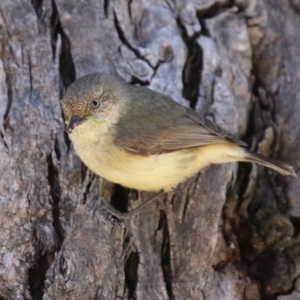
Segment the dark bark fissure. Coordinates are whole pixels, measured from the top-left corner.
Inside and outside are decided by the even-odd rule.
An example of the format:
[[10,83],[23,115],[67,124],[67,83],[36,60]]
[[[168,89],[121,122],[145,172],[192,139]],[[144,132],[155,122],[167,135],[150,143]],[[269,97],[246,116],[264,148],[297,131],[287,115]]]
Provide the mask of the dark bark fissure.
[[83,198],[81,204],[87,204],[87,201],[90,200],[94,203],[90,206],[94,209],[96,209],[97,205],[98,205],[100,201],[97,196],[96,198],[95,196],[91,199],[88,196],[90,192],[91,187],[94,180],[97,175],[93,173],[89,176],[88,173],[88,169],[81,161],[81,183],[83,187],[85,187],[84,191],[82,192],[83,194]]
[[[68,152],[70,151],[71,147],[71,142],[68,135],[66,131],[64,131],[64,140],[67,147]],[[64,116],[63,114],[63,119],[65,119]]]
[[[182,196],[182,201],[184,201],[183,209],[181,218],[181,222],[184,222],[184,220],[186,216],[188,209],[188,207],[190,203],[190,195],[189,188],[185,188],[187,189],[184,192],[184,196]],[[201,172],[199,172],[196,177],[194,187],[192,189],[195,191],[192,193],[195,193],[196,185],[201,175]]]
[[237,177],[238,179],[235,185],[237,190],[238,199],[237,206],[237,210],[239,210],[240,209],[244,199],[244,196],[249,184],[249,178],[252,168],[252,164],[250,163],[239,163],[238,172]]
[[161,264],[164,280],[166,287],[167,292],[170,300],[174,300],[174,296],[172,288],[172,275],[171,262],[170,241],[170,237],[167,218],[166,214],[164,211],[160,211],[160,221],[161,230],[163,230],[163,235],[161,253]]
[[61,190],[59,182],[59,178],[58,171],[53,163],[52,158],[52,154],[49,154],[47,159],[48,167],[48,181],[50,188],[50,194],[52,202],[51,205],[52,205],[52,209],[53,225],[56,231],[58,238],[58,240],[59,248],[63,240],[64,234],[63,228],[61,224],[59,216],[60,216],[59,206],[59,202],[61,197]]
[[1,130],[0,135],[0,137],[4,146],[8,151],[9,149],[7,143],[5,142],[3,133]]
[[291,8],[296,14],[300,15],[300,9],[299,2],[297,1],[289,0],[288,3],[288,4]]
[[197,15],[199,23],[200,23],[201,29],[201,35],[208,37],[211,37],[209,30],[207,27],[206,23],[206,19],[203,17],[199,15]]
[[123,44],[127,46],[130,50],[134,52],[135,55],[139,58],[143,59],[143,58],[140,54],[138,50],[133,47],[127,39],[119,23],[117,16],[117,15],[114,11],[114,22],[117,33],[120,40]]
[[103,2],[103,6],[105,17],[108,18],[108,14],[109,4],[109,0],[104,0]]
[[142,86],[147,86],[151,83],[148,81],[143,81],[138,78],[137,77],[133,75],[131,78],[130,82],[128,83],[135,85],[133,84],[138,84]]
[[[121,42],[129,48],[136,56],[138,58],[144,61],[150,66],[156,70],[159,67],[157,66],[153,67],[147,59],[140,54],[138,50],[133,47],[127,39],[119,23],[119,21],[117,17],[117,15],[114,11],[114,22],[117,33],[119,38]],[[139,80],[138,79],[134,77],[133,80]],[[146,83],[142,84],[145,85],[145,84]],[[137,82],[139,83],[141,82]]]
[[[59,34],[61,38],[61,52],[59,55],[59,66],[60,78],[63,85],[63,89],[67,87],[75,81],[76,77],[76,71],[71,51],[71,46],[70,39],[64,31],[62,27],[57,8],[54,0],[52,0],[52,13],[50,22],[51,26],[51,34],[52,44],[53,58],[56,54],[56,47],[58,36]],[[61,99],[64,91],[61,91]]]
[[59,258],[59,273],[64,277],[65,277],[67,270],[67,264],[65,259],[63,255],[62,254]]
[[33,300],[38,300],[42,299],[44,293],[45,281],[46,273],[48,270],[54,259],[54,252],[46,253],[47,254],[42,254],[42,250],[40,250],[37,254],[38,258],[36,260],[36,264],[29,269],[28,271],[28,275],[29,293]]
[[130,190],[118,184],[114,184],[114,187],[113,192],[111,198],[111,205],[116,209],[121,212],[128,212],[129,196]]
[[61,24],[59,18],[58,13],[55,2],[56,1],[52,0],[52,13],[50,17],[50,27],[51,43],[51,47],[53,55],[53,59],[55,59],[56,53],[56,47],[58,36],[59,32],[60,34]]
[[[52,225],[55,231],[55,236],[50,236],[44,233],[48,240],[46,246],[40,239],[39,233],[35,235],[36,240],[42,244],[37,248],[36,257],[36,263],[28,271],[28,279],[29,289],[31,297],[35,300],[42,299],[44,292],[46,273],[51,265],[55,257],[55,251],[59,250],[62,244],[64,232],[59,218],[60,213],[59,206],[61,191],[58,178],[58,172],[52,161],[52,154],[50,153],[47,158],[48,168],[48,182],[50,187],[50,191],[52,210],[52,217],[53,221]],[[59,160],[60,156],[60,152],[58,142],[56,138],[55,144],[55,148],[54,153],[56,154],[56,158]],[[40,224],[36,223],[35,226],[36,231],[40,228],[41,234],[43,234],[43,229],[42,223]]]
[[13,100],[12,89],[12,85],[10,73],[8,69],[6,68],[5,59],[3,65],[4,66],[4,70],[6,75],[7,95],[8,102],[6,106],[6,108],[3,119],[3,127],[5,131],[9,127],[9,114],[12,104]]
[[59,66],[60,76],[63,83],[63,86],[66,88],[76,80],[76,72],[74,63],[72,58],[70,41],[68,37],[64,32],[62,29],[60,32],[62,43],[60,56],[59,61]]
[[[95,177],[95,175],[92,175],[92,176],[88,182],[86,186],[86,188],[83,194],[83,204],[86,204],[90,190],[92,183]],[[82,166],[82,169],[85,169],[86,167],[87,166]]]
[[128,290],[128,300],[131,299],[136,299],[135,293],[138,281],[138,268],[140,260],[139,254],[136,252],[131,252],[128,257],[125,263],[124,268],[125,280]]
[[[94,176],[92,176],[86,185],[85,191],[83,193],[83,204],[86,204],[88,194],[89,194],[90,189]],[[88,170],[88,169],[82,162],[81,173],[81,183],[84,184],[84,182],[87,177],[86,178]]]
[[55,139],[54,148],[55,154],[58,161],[60,161],[61,155],[60,147],[59,146],[59,142],[57,138]]
[[131,20],[132,20],[132,11],[131,7],[133,0],[128,0],[128,14]]
[[300,232],[300,218],[296,217],[290,217],[290,220],[294,227],[294,233],[293,238],[297,238],[299,236]]
[[37,16],[39,19],[41,16],[41,9],[43,4],[43,0],[31,0],[31,2],[33,6]]
[[202,58],[203,54],[200,45],[194,40],[186,40],[186,44],[188,52],[186,61],[183,70],[183,85],[182,96],[190,101],[190,105],[194,110],[197,103],[199,91],[201,80],[201,75],[203,66],[203,62]]
[[201,48],[196,39],[200,34],[200,33],[193,37],[188,37],[188,36],[184,27],[179,19],[177,19],[177,23],[181,31],[182,37],[187,49],[187,55],[182,74],[182,79],[183,85],[182,96],[190,102],[190,107],[195,108],[198,99],[199,89],[201,82],[201,76],[203,68],[203,53]]
[[[52,13],[50,19],[50,24],[51,44],[53,55],[53,59],[55,59],[57,52],[56,46],[59,34],[61,37],[61,52],[59,55],[59,68],[61,84],[60,89],[60,98],[62,98],[64,93],[65,88],[75,81],[76,77],[76,72],[75,67],[72,56],[71,49],[70,41],[68,37],[63,30],[61,24],[59,17],[58,11],[54,0],[52,0]],[[67,133],[64,131],[64,139],[69,153],[71,147],[71,143]],[[62,110],[62,116],[65,120],[64,115]]]
[[86,166],[82,165],[84,166],[81,168],[81,182],[83,183],[85,180],[87,174],[87,170],[88,170]]
[[102,299],[101,296],[103,293],[103,286],[98,286],[97,290],[93,299],[94,300],[99,300],[100,299],[101,300]]
[[31,0],[31,2],[37,17],[38,30],[39,34],[45,34],[48,30],[49,25],[48,23],[49,19],[47,13],[49,12],[43,9],[43,0]]
[[32,100],[32,98],[33,85],[32,78],[32,66],[30,56],[28,56],[28,61],[29,77],[29,85],[30,89],[29,94],[30,92],[29,99],[30,103]]

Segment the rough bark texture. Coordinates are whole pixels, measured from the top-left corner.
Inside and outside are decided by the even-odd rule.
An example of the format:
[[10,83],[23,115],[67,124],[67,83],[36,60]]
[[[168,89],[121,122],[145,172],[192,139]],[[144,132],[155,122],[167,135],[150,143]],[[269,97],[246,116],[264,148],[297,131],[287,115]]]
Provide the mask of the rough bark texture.
[[214,119],[217,123],[246,140],[251,148],[291,164],[299,174],[300,156],[299,118],[300,114],[300,4],[295,0],[101,0],[0,0],[0,299],[229,299],[274,299],[287,300],[300,298],[300,251],[299,244],[300,222],[300,179],[283,177],[269,170],[250,164],[213,165],[179,186],[177,190],[146,209],[128,223],[119,222],[101,208],[99,197],[103,197],[121,211],[133,208],[151,195],[144,193],[138,194],[102,180],[87,170],[76,155],[65,133],[60,102],[65,88],[77,78],[93,71],[117,73],[133,84],[140,84],[164,93]]

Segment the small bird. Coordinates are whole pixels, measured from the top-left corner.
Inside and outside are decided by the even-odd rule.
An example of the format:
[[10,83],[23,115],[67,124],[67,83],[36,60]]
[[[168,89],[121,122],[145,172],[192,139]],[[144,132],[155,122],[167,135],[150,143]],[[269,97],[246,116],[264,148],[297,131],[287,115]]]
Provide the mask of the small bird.
[[188,107],[184,107],[167,96],[144,87],[131,85],[127,83],[119,77],[100,73],[93,73],[77,79],[67,90],[62,101],[62,105],[66,121],[66,129],[78,155],[88,168],[97,174],[110,181],[126,187],[144,191],[169,191],[208,165],[240,161],[257,163],[275,170],[284,175],[297,176],[292,167],[284,163],[253,152],[245,148],[246,144],[205,117]]

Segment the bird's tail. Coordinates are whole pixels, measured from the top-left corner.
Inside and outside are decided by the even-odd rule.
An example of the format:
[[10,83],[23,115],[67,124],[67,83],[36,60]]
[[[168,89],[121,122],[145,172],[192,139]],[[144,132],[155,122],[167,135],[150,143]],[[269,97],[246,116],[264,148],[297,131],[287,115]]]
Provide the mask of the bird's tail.
[[251,151],[246,149],[242,149],[246,152],[245,153],[244,161],[251,162],[253,162],[267,167],[273,169],[283,175],[297,177],[297,175],[294,170],[293,167],[280,161],[273,159]]

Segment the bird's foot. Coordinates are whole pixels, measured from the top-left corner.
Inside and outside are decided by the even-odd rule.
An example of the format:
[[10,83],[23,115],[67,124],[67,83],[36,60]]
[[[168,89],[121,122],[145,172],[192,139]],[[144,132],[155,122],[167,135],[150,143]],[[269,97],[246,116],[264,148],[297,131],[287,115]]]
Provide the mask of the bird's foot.
[[159,193],[147,200],[136,208],[129,212],[125,213],[123,213],[117,210],[113,207],[107,202],[103,199],[101,199],[101,203],[105,210],[109,213],[115,217],[120,220],[126,221],[138,213],[147,206],[157,200],[160,196],[164,194],[164,191],[159,192]]
[[101,199],[101,204],[104,209],[105,210],[110,214],[120,220],[127,221],[131,216],[131,212],[127,213],[125,213],[121,212],[116,209],[110,204],[103,199]]

